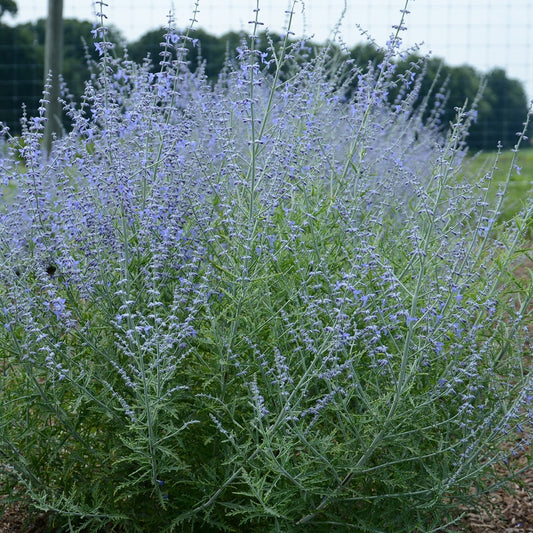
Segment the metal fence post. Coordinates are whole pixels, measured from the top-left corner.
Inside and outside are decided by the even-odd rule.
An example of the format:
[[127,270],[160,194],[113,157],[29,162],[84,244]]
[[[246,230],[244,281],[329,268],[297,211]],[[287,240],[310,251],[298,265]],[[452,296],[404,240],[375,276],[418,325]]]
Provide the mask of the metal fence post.
[[58,99],[60,95],[59,79],[62,69],[63,45],[63,0],[48,0],[48,13],[46,25],[45,48],[45,64],[44,79],[46,84],[50,70],[52,74],[51,81],[51,86],[49,90],[48,102],[46,106],[47,118],[44,134],[44,148],[49,155],[54,135],[60,137],[63,128],[62,123],[62,109]]

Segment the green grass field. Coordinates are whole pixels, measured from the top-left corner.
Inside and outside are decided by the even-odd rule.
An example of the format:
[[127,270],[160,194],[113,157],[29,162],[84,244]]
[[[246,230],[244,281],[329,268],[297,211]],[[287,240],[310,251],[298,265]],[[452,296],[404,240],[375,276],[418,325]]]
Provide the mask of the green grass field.
[[[518,213],[532,195],[533,181],[533,148],[525,148],[520,150],[516,164],[519,169],[519,174],[516,168],[512,167],[513,152],[509,150],[504,151],[500,154],[497,165],[494,171],[494,179],[495,183],[504,183],[510,171],[511,173],[509,187],[504,204],[502,215],[504,219],[509,219]],[[465,163],[465,167],[468,176],[474,177],[482,175],[492,170],[497,154],[496,152],[483,152],[470,157]],[[497,191],[495,186],[493,192],[493,198]]]

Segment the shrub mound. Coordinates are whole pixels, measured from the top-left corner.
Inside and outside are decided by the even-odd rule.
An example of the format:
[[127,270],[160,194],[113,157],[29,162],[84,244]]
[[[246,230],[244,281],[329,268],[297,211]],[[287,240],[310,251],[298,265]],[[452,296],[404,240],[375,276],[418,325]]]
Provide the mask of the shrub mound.
[[40,149],[45,114],[23,120],[23,137],[9,138],[1,166],[7,190],[0,218],[2,263],[0,290],[0,457],[2,483],[15,499],[28,499],[60,529],[92,531],[430,531],[445,527],[463,504],[494,483],[493,468],[530,441],[532,388],[525,325],[532,290],[512,276],[530,216],[530,206],[510,223],[497,222],[506,188],[491,202],[492,173],[467,181],[461,171],[468,129],[476,109],[457,109],[457,121],[446,134],[438,110],[417,106],[423,64],[398,77],[394,73],[404,19],[392,36],[382,63],[361,71],[326,47],[307,61],[307,44],[286,39],[266,55],[256,52],[256,28],[212,87],[200,68],[191,74],[183,53],[188,34],[166,33],[160,72],[151,73],[149,60],[140,65],[113,53],[101,27],[100,57],[80,107],[65,101],[73,130],[57,141],[47,159]]

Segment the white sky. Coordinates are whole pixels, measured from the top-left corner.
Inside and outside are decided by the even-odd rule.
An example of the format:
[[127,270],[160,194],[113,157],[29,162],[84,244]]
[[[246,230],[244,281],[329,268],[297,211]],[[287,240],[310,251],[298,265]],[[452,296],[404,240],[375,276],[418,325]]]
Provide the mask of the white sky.
[[[533,0],[411,0],[408,8],[411,12],[407,19],[408,31],[403,33],[406,44],[423,43],[422,51],[443,58],[450,65],[469,64],[484,72],[496,66],[504,68],[509,77],[516,78],[524,83],[529,96],[533,98]],[[174,10],[178,27],[185,27],[193,12],[194,0],[105,0],[109,5],[105,10],[109,22],[118,27],[129,41],[134,40],[147,31],[165,24],[170,10]],[[380,45],[385,43],[393,25],[398,23],[405,0],[346,0],[347,9],[341,28],[341,36],[350,47],[362,40],[356,25],[362,25]],[[219,35],[229,30],[247,29],[247,22],[252,19],[257,0],[199,0],[198,26],[215,35]],[[294,30],[297,35],[313,36],[319,42],[327,38],[343,11],[344,0],[305,0],[304,13],[301,0],[297,3]],[[289,4],[289,0],[259,0],[261,20],[273,31],[282,31],[286,16],[284,12]],[[15,0],[20,10],[16,18],[4,16],[4,22],[18,23],[46,16],[47,0]],[[94,0],[64,0],[64,17],[95,21]]]

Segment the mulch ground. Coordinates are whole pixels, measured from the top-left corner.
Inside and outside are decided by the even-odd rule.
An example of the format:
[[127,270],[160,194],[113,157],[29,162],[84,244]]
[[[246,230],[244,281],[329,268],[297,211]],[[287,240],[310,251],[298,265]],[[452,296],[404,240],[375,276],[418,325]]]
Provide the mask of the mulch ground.
[[43,514],[34,515],[29,513],[28,509],[23,506],[19,503],[17,503],[8,508],[4,515],[0,517],[0,533],[50,533],[47,528],[47,516]]
[[[467,533],[533,533],[533,469],[529,468],[514,482],[508,483],[505,489],[500,489],[485,496],[480,501],[482,510],[466,512],[464,519],[458,526],[457,531]],[[528,462],[529,448],[523,455],[515,459],[515,467],[525,466]]]

